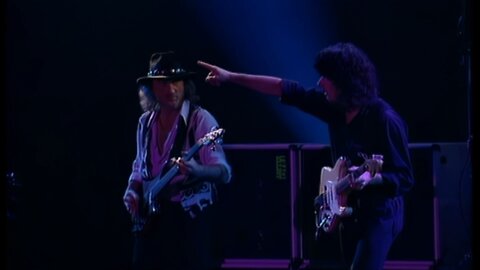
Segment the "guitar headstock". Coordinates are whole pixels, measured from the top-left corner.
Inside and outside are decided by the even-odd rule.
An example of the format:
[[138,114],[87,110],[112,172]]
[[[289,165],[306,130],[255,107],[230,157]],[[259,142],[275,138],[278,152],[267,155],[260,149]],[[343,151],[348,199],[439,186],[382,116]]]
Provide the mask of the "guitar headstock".
[[219,128],[213,128],[215,129],[206,134],[201,138],[199,139],[198,143],[203,145],[207,145],[213,143],[220,143],[221,139],[223,136],[225,132],[225,129]]

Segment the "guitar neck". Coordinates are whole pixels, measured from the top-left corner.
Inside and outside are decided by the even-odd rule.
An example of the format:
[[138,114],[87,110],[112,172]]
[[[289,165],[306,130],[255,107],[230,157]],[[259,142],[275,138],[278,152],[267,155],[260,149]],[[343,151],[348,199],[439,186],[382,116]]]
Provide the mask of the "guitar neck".
[[203,144],[196,143],[182,158],[183,160],[187,160],[187,161],[191,159],[200,149],[203,145]]
[[180,165],[176,164],[170,168],[165,175],[164,175],[160,178],[159,176],[154,179],[155,182],[152,188],[151,193],[151,197],[154,198],[165,186],[178,172],[179,170],[179,166]]
[[[167,173],[160,177],[160,175],[156,177],[153,181],[155,182],[152,188],[150,195],[152,199],[168,184],[179,171],[179,166],[178,164],[174,164],[167,172]],[[187,161],[191,159],[200,149],[203,145],[203,144],[196,143],[182,158],[182,159]]]

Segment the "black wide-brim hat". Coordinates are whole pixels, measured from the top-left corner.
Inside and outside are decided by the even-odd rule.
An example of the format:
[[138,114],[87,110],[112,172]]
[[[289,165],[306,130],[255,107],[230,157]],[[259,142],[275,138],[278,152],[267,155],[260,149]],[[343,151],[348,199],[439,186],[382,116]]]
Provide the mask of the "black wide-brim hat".
[[137,84],[144,84],[153,79],[158,79],[172,81],[183,80],[189,78],[196,73],[190,72],[185,69],[177,58],[174,51],[169,51],[167,52],[153,53],[150,58],[149,66],[149,70],[146,76],[141,77],[137,79]]

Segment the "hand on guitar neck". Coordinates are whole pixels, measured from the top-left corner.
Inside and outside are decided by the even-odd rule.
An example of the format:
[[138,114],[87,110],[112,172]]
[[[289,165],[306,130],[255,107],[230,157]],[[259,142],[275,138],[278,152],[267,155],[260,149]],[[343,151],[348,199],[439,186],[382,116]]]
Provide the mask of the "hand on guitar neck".
[[362,190],[365,186],[370,185],[374,185],[381,184],[382,180],[382,178],[381,173],[371,173],[370,171],[366,171],[358,177],[352,180],[350,184],[350,188],[353,189],[358,190]]

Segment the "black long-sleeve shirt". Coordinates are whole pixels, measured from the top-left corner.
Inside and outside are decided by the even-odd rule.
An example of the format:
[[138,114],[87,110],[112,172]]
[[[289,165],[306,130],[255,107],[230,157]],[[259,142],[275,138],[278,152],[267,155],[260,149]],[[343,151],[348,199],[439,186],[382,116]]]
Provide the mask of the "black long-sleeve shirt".
[[387,199],[403,195],[412,188],[414,181],[408,146],[408,129],[404,121],[398,114],[387,102],[380,98],[374,100],[360,111],[350,123],[346,123],[345,113],[327,101],[323,91],[316,89],[305,89],[295,81],[283,80],[281,102],[294,106],[317,117],[328,124],[330,135],[332,154],[334,161],[342,156],[350,160],[352,165],[360,166],[365,160],[358,153],[369,155],[376,154],[383,155],[383,163],[381,171],[383,184],[367,186],[357,195],[362,202],[362,208],[380,207]]

